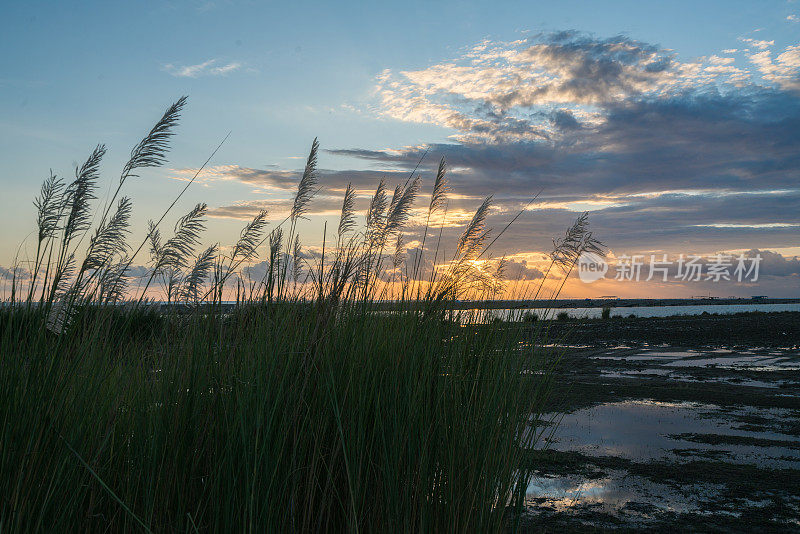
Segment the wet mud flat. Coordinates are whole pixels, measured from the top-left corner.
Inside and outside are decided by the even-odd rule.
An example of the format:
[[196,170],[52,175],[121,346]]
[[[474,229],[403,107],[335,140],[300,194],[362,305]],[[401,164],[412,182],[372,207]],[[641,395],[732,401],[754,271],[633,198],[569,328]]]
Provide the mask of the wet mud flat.
[[[788,347],[800,345],[800,312],[787,311],[781,312],[747,312],[731,314],[713,314],[714,306],[707,306],[711,312],[705,312],[701,315],[680,315],[664,317],[636,317],[614,316],[608,319],[574,319],[563,321],[541,321],[547,328],[547,334],[552,340],[568,339],[571,344],[617,345],[623,343],[639,344],[644,342],[687,347],[713,347],[717,346],[734,347]],[[614,314],[624,313],[622,309],[616,308]]]
[[[790,339],[783,334],[800,328],[800,313],[758,314],[756,323],[762,326],[774,315],[772,337],[758,327],[742,327],[744,316],[684,318],[636,319],[574,322],[573,332],[595,332],[592,342],[552,347],[562,358],[551,400],[552,413],[560,413],[543,432],[540,450],[532,451],[529,459],[535,475],[528,489],[528,512],[524,526],[531,531],[620,531],[671,528],[679,531],[770,532],[800,531],[800,334]],[[721,343],[722,335],[710,334],[687,344],[702,331],[738,329],[737,337]],[[663,333],[682,324],[685,330],[675,334],[675,344],[663,342]],[[623,338],[614,338],[609,331],[625,331]],[[617,323],[600,334],[604,323]]]

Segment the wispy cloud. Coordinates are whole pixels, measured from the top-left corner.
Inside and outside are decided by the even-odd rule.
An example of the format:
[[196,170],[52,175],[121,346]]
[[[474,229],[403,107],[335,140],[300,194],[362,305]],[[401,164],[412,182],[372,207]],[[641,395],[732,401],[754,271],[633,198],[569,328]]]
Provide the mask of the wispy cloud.
[[175,77],[186,77],[193,78],[205,76],[223,76],[238,70],[243,66],[240,62],[234,62],[222,63],[216,59],[210,59],[198,64],[181,66],[173,64],[165,64],[161,69]]
[[774,45],[775,44],[774,40],[761,40],[750,38],[740,38],[741,41],[747,43],[751,46],[757,49],[761,50],[765,50]]
[[779,54],[773,59],[770,53],[770,51],[766,50],[750,55],[750,59],[761,73],[764,79],[775,83],[785,89],[800,91],[800,45],[788,46],[783,52]]

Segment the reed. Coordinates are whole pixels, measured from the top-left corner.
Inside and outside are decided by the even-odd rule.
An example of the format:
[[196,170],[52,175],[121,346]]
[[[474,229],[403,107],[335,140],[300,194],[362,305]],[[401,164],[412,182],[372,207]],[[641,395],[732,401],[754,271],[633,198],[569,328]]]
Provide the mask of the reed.
[[[206,208],[202,203],[177,220],[168,238],[162,237],[164,215],[148,226],[149,271],[143,288],[131,288],[129,270],[139,251],[127,246],[132,202],[119,194],[136,169],[164,164],[172,131],[187,100],[181,98],[133,150],[118,185],[92,232],[92,208],[104,146],[97,147],[69,185],[48,176],[37,200],[37,251],[27,288],[14,286],[0,313],[0,531],[142,531],[165,532],[296,531],[498,531],[518,528],[532,467],[524,459],[544,429],[542,409],[550,390],[554,357],[538,347],[543,331],[524,323],[476,324],[448,309],[447,301],[469,295],[490,298],[500,288],[503,263],[499,261],[490,279],[473,264],[485,248],[490,198],[480,205],[449,261],[423,274],[419,257],[402,273],[404,230],[422,180],[415,174],[389,198],[382,181],[372,200],[362,229],[356,222],[353,188],[347,187],[335,239],[312,264],[304,258],[296,226],[318,189],[316,139],[288,218],[268,229],[266,211],[255,215],[226,256],[217,243],[201,247]],[[446,204],[445,161],[440,163],[424,231]],[[394,295],[395,284],[418,289],[400,292],[390,311],[378,311],[377,300]],[[267,260],[263,278],[253,281],[247,268],[261,255]],[[235,305],[224,308],[222,300],[235,291]],[[152,286],[158,287],[161,303],[152,302]],[[80,255],[83,235],[91,235]]]

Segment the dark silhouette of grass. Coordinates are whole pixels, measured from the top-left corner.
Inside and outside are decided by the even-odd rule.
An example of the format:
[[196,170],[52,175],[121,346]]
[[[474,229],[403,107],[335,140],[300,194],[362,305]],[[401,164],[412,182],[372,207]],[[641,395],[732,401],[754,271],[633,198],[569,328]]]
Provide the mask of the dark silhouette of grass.
[[[474,263],[486,250],[489,198],[480,205],[449,260],[425,273],[418,257],[405,272],[386,252],[394,242],[393,258],[401,255],[404,227],[422,182],[414,175],[389,198],[382,183],[376,191],[363,230],[355,222],[352,191],[346,194],[336,237],[312,265],[304,261],[295,225],[318,190],[316,139],[288,218],[268,230],[264,211],[247,224],[227,256],[217,244],[200,249],[205,222],[206,204],[199,204],[167,231],[161,226],[175,202],[148,228],[146,240],[135,250],[127,245],[132,201],[118,193],[139,168],[163,165],[172,134],[186,101],[184,97],[174,104],[134,149],[113,194],[92,226],[92,208],[104,147],[98,145],[70,185],[50,176],[37,199],[38,249],[27,288],[15,278],[0,317],[0,531],[430,531],[497,531],[517,524],[531,472],[522,457],[537,441],[555,358],[537,350],[536,339],[547,333],[525,324],[464,328],[465,319],[445,304],[472,294],[491,299],[501,282]],[[569,271],[582,246],[596,247],[583,216],[554,253],[554,261]],[[429,205],[425,234],[444,211],[448,189],[442,160]],[[145,246],[150,249],[150,270],[143,290],[130,288],[129,268]],[[246,268],[264,251],[268,262],[264,277],[253,279]],[[391,311],[376,312],[376,302],[399,295]],[[149,287],[159,287],[166,305],[151,305]],[[235,295],[235,307],[222,309],[223,299]]]

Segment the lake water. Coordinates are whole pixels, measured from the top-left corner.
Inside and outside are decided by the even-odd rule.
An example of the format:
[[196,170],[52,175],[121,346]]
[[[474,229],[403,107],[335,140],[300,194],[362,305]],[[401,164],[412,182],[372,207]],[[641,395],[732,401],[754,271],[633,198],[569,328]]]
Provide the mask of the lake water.
[[[800,303],[782,303],[778,304],[754,304],[716,305],[710,304],[671,306],[640,306],[611,308],[611,316],[662,317],[685,315],[700,315],[706,312],[712,314],[732,314],[744,312],[771,312],[800,311]],[[571,318],[601,318],[602,308],[576,308],[562,308],[546,309],[542,308],[493,310],[464,310],[465,313],[491,318],[495,317],[505,319],[519,320],[526,313],[534,313],[540,318],[554,318],[560,313],[566,312]]]

